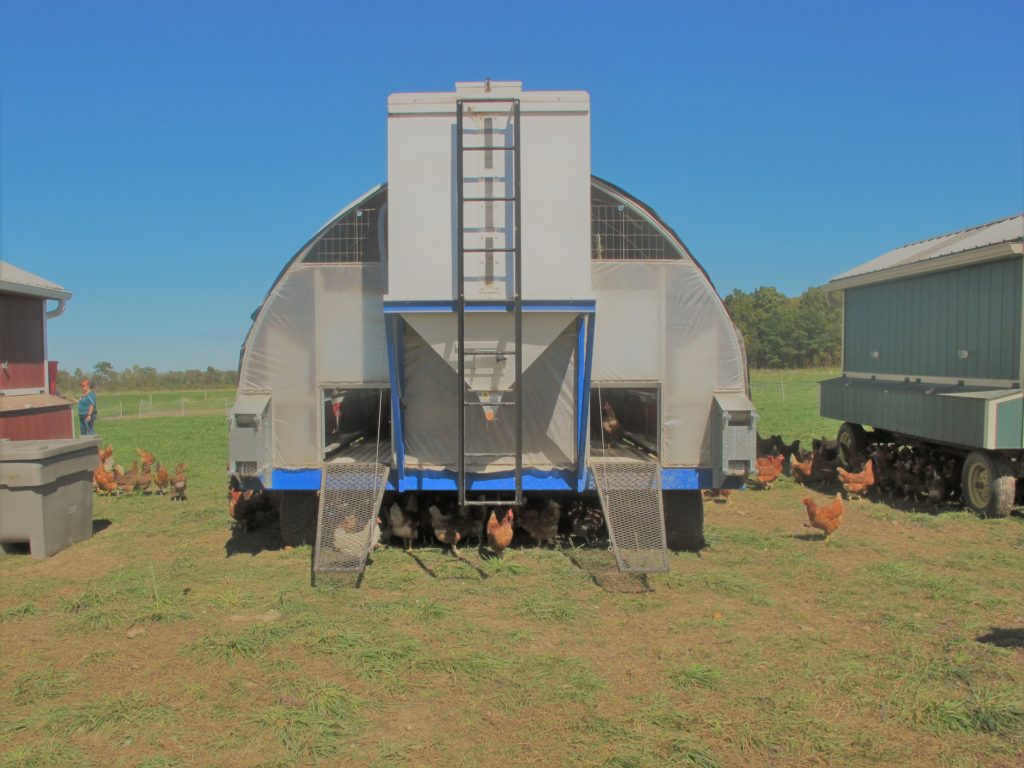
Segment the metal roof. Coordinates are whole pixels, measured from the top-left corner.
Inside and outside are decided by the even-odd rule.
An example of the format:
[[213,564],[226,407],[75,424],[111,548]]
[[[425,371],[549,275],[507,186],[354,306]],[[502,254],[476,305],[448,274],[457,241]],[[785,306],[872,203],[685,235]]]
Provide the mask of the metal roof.
[[1024,242],[1024,213],[981,225],[899,247],[833,278],[826,287],[830,289],[838,289],[905,277],[915,274],[959,266],[969,263],[1020,253],[1021,249],[1013,246]]
[[59,285],[53,283],[8,262],[0,261],[0,292],[3,292],[34,296],[58,300],[65,300],[70,298],[72,294]]

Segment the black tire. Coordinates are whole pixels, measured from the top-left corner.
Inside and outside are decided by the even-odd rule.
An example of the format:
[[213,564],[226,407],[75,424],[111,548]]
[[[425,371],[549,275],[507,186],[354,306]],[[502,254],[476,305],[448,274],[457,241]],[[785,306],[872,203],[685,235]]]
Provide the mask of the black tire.
[[287,546],[301,546],[307,544],[311,545],[315,542],[318,508],[318,500],[316,492],[308,491],[299,491],[295,492],[282,492],[279,496],[278,506],[282,541]]
[[984,518],[1006,518],[1011,512],[1015,501],[1016,491],[1016,478],[1006,463],[989,453],[982,451],[973,451],[967,456],[962,470],[961,487],[965,506],[976,514]]
[[705,548],[703,499],[700,490],[666,490],[662,492],[665,521],[666,542],[668,549],[674,551],[698,551]]
[[858,424],[844,422],[839,428],[836,439],[839,458],[845,469],[856,471],[860,470],[859,462],[866,458],[867,438],[865,430]]

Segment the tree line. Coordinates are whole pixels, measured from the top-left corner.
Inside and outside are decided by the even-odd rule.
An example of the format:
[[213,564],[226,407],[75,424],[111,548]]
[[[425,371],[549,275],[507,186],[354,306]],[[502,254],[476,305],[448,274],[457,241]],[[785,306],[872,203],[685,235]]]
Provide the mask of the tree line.
[[822,288],[810,288],[798,297],[788,297],[773,287],[761,287],[750,293],[735,289],[724,300],[725,305],[744,338],[749,366],[753,368],[798,368],[838,366],[841,361],[842,316],[841,305],[830,301]]
[[100,361],[88,373],[77,367],[72,373],[58,368],[57,383],[62,393],[75,395],[78,391],[79,382],[84,378],[89,378],[96,390],[105,392],[124,391],[192,390],[234,388],[237,383],[237,373],[233,370],[219,370],[209,365],[205,370],[194,369],[160,372],[152,367],[135,365],[120,371],[116,370],[110,362]]

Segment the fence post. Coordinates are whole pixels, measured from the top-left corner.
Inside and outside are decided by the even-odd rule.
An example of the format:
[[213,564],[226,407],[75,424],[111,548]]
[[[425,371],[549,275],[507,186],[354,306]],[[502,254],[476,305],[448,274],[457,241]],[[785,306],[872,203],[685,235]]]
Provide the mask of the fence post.
[[183,397],[181,400],[181,416],[184,417],[185,413],[185,401]]
[[144,400],[140,399],[139,404],[138,418],[141,419],[142,412],[143,406],[143,401]]

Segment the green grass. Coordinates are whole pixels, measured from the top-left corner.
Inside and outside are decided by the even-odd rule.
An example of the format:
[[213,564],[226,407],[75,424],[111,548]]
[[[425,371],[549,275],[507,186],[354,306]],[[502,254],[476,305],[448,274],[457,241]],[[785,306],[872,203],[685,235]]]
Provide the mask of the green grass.
[[[986,522],[960,513],[916,515],[869,502],[849,511],[833,547],[805,538],[802,490],[785,481],[767,493],[736,493],[729,505],[707,505],[708,549],[698,555],[672,554],[670,572],[641,581],[620,576],[609,551],[511,549],[501,561],[465,549],[460,561],[434,547],[416,547],[414,559],[395,548],[378,550],[359,590],[343,579],[323,579],[309,587],[310,547],[285,550],[272,533],[232,535],[226,505],[227,428],[223,413],[105,420],[101,401],[100,433],[119,463],[129,464],[139,446],[168,464],[189,463],[189,499],[180,505],[156,496],[94,499],[96,534],[47,561],[9,555],[0,565],[0,766],[351,765],[451,768],[490,765],[580,766],[874,765],[1013,765],[1024,748],[1024,668],[1020,648],[999,648],[978,638],[1019,629],[1024,541],[1022,518]],[[794,439],[835,433],[818,418],[815,382],[830,372],[754,372],[754,398],[762,417],[760,432]]]
[[765,369],[750,371],[751,393],[753,402],[758,413],[758,432],[765,437],[779,433],[787,443],[800,438],[803,448],[810,448],[810,439],[824,436],[830,439],[835,438],[840,422],[819,416],[819,382],[840,375],[839,369],[773,370]]

